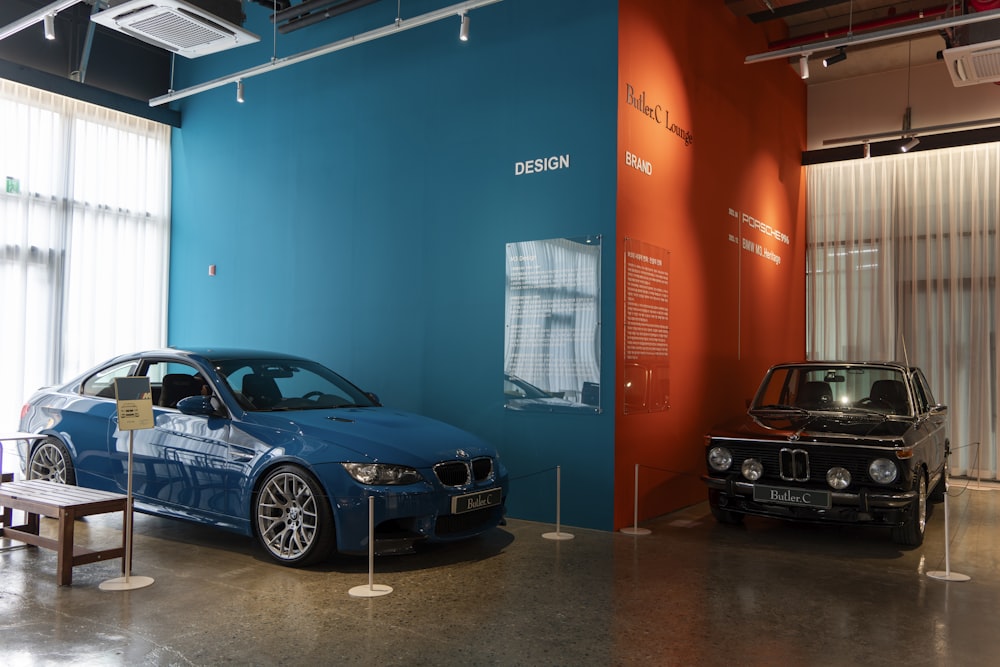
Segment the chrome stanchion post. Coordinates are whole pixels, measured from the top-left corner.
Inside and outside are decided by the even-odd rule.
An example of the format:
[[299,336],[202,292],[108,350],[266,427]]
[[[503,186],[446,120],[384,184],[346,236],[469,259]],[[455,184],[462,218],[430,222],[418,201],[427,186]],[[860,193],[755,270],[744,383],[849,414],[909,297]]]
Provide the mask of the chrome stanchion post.
[[573,539],[574,535],[570,533],[561,532],[561,467],[556,465],[556,532],[551,532],[543,533],[542,538],[554,540],[566,540]]
[[369,551],[368,584],[356,586],[349,590],[349,595],[353,597],[379,597],[390,593],[394,590],[390,586],[378,584],[374,584],[374,528],[375,524],[374,517],[374,495],[369,495],[368,501],[369,511]]
[[940,483],[944,485],[944,499],[945,529],[945,571],[931,571],[927,572],[927,576],[939,580],[960,582],[972,579],[968,575],[952,572],[950,564],[950,540],[948,495],[948,475],[950,468],[948,461],[948,456],[951,452],[946,450],[944,477]]
[[634,513],[633,526],[622,528],[620,532],[637,536],[642,535],[647,535],[652,532],[648,529],[638,527],[639,481],[639,464],[635,463],[634,488],[634,500],[633,515]]

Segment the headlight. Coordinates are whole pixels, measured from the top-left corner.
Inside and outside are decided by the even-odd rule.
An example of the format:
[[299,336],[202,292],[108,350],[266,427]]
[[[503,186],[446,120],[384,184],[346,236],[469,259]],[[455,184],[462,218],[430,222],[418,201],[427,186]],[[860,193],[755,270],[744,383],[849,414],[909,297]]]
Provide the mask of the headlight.
[[413,468],[397,465],[373,463],[346,463],[341,463],[346,471],[358,482],[368,485],[402,485],[415,483],[422,480],[420,473]]
[[723,472],[729,469],[732,464],[732,455],[730,451],[723,447],[713,447],[708,453],[708,462],[711,468],[717,471]]
[[898,473],[898,468],[894,462],[885,458],[880,458],[871,462],[868,471],[871,478],[876,482],[882,484],[890,484],[896,480]]
[[833,467],[828,470],[826,478],[829,486],[836,490],[844,490],[851,484],[852,477],[849,471],[841,467]]
[[744,460],[741,466],[741,471],[744,477],[750,481],[757,481],[762,475],[763,471],[763,467],[760,461],[752,458]]

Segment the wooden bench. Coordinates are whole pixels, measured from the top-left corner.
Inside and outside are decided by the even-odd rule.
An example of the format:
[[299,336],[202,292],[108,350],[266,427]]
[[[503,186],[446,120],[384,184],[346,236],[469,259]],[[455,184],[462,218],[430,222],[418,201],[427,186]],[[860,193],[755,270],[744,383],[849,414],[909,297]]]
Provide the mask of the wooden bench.
[[[9,508],[0,506],[0,527],[9,526],[12,520],[12,510]],[[13,481],[13,473],[0,473],[0,484]]]
[[[59,586],[72,584],[72,570],[74,566],[115,558],[123,558],[125,553],[125,513],[127,506],[127,495],[61,484],[45,480],[28,480],[0,483],[0,505],[4,510],[4,524],[0,529],[0,537],[5,537],[32,545],[52,549],[57,552],[57,578]],[[74,540],[75,520],[81,517],[112,512],[122,512],[122,545],[106,549],[94,550],[75,545]],[[58,520],[58,532],[55,538],[39,535],[39,516],[51,517]],[[26,514],[25,524],[17,526],[8,526],[8,510],[20,510]]]

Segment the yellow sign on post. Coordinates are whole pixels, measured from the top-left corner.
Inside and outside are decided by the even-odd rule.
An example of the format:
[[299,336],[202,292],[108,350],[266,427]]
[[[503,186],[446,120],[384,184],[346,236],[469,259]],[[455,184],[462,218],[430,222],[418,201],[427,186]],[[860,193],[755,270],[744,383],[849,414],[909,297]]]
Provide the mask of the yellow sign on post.
[[155,424],[152,407],[152,394],[148,377],[124,377],[115,379],[115,388],[119,426],[120,431],[128,431],[154,428]]

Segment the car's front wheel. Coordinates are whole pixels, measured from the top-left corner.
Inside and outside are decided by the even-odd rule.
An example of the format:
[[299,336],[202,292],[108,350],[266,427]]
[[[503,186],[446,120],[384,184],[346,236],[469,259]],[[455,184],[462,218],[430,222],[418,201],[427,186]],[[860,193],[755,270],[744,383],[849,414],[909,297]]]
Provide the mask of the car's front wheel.
[[270,557],[281,564],[298,567],[309,565],[329,556],[335,543],[335,529],[330,505],[319,484],[308,472],[296,466],[287,465],[276,468],[268,473],[255,496],[254,507],[254,519],[255,533],[261,544]]
[[63,443],[54,438],[47,438],[35,447],[29,458],[26,473],[27,479],[38,479],[73,485],[76,483],[75,470],[69,452]]
[[928,498],[926,477],[920,469],[914,472],[914,480],[912,485],[917,494],[907,512],[905,523],[898,527],[893,528],[892,535],[894,541],[899,544],[910,546],[918,546],[922,544],[925,532],[928,513]]

